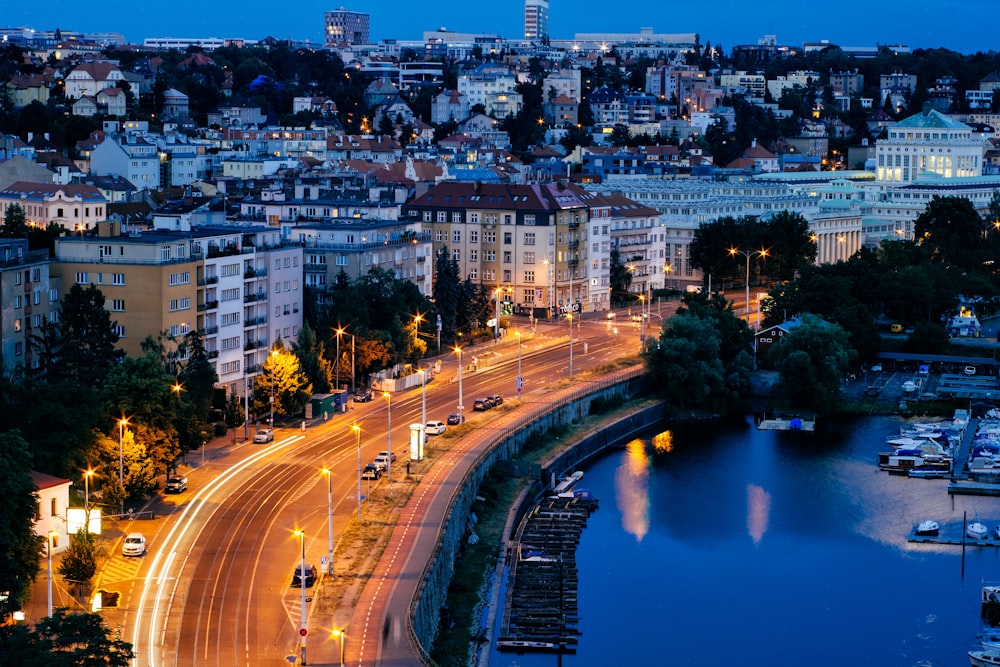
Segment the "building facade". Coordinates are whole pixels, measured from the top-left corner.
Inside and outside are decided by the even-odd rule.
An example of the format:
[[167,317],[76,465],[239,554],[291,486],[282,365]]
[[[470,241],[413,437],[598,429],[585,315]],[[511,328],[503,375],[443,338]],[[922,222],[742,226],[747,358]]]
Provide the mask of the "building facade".
[[331,49],[343,44],[356,45],[365,45],[370,43],[369,33],[370,29],[370,15],[366,13],[351,11],[342,8],[324,13],[324,48]]
[[547,43],[549,36],[549,5],[548,0],[525,0],[524,11],[524,40],[540,43]]

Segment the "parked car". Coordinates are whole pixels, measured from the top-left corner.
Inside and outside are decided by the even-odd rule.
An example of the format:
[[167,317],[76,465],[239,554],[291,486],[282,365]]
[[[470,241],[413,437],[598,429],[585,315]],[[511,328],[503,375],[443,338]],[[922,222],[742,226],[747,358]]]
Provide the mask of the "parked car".
[[381,457],[386,458],[392,462],[392,463],[396,463],[397,458],[396,454],[392,452],[387,450],[382,451],[378,452],[377,457]]
[[382,454],[378,454],[373,461],[373,464],[378,467],[380,471],[384,471],[388,469],[391,459],[388,455]]
[[265,443],[270,442],[274,440],[274,433],[272,429],[268,428],[259,429],[255,434],[253,439],[254,443]]
[[361,479],[372,480],[376,480],[380,478],[382,471],[377,465],[371,463],[366,465],[361,474]]
[[453,413],[448,415],[447,420],[447,425],[459,425],[464,422],[465,419],[464,416],[457,413]]
[[881,364],[876,364],[871,367],[871,371],[874,372],[881,372],[883,369]]
[[964,368],[964,374],[969,376],[976,375],[977,371],[976,367],[971,365],[969,365]]
[[372,400],[373,396],[372,390],[369,388],[359,389],[355,394],[354,397],[355,402],[369,402]]
[[290,585],[293,587],[302,587],[304,579],[305,588],[313,586],[316,580],[317,572],[316,567],[310,564],[305,566],[304,575],[302,565],[297,566],[294,570]]
[[491,407],[495,407],[503,404],[504,400],[501,395],[497,394],[498,395],[493,395],[487,396],[487,400],[491,401]]
[[446,430],[446,424],[441,421],[429,421],[425,426],[425,432],[429,435],[439,435],[443,434]]
[[492,406],[489,401],[485,398],[475,399],[473,406],[473,411],[484,411],[488,410]]
[[165,493],[180,493],[187,490],[187,478],[184,476],[172,476],[167,479],[165,487]]
[[122,547],[122,556],[143,556],[146,552],[146,541],[143,533],[128,533],[125,538]]

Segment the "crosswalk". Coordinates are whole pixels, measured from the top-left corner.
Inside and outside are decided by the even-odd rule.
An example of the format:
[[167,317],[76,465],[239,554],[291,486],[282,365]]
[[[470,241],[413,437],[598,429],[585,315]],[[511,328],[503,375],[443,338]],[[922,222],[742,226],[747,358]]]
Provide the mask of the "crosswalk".
[[102,581],[102,585],[109,585],[133,579],[137,576],[142,563],[142,558],[128,558],[118,555],[109,558],[103,569]]

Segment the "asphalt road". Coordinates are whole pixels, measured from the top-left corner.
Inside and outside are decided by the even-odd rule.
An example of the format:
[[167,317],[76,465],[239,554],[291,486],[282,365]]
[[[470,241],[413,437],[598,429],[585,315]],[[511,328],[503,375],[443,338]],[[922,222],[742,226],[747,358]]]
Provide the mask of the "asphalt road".
[[[275,442],[264,445],[244,444],[189,476],[191,489],[178,497],[176,510],[150,538],[150,548],[127,595],[123,611],[123,637],[134,643],[138,665],[285,665],[301,650],[298,630],[302,625],[300,589],[290,587],[290,577],[305,548],[307,562],[318,565],[328,552],[328,483],[320,468],[330,466],[335,542],[356,513],[358,452],[353,422],[361,425],[361,464],[366,463],[387,446],[388,409],[385,401],[377,399],[307,431],[279,429]],[[396,531],[385,554],[403,554],[386,570],[381,562],[356,609],[368,604],[372,611],[365,623],[353,618],[347,630],[347,654],[368,664],[410,664],[411,647],[398,640],[405,635],[405,613],[385,613],[385,602],[370,594],[369,588],[394,581],[400,570],[420,571],[425,550],[409,554],[416,532]],[[456,354],[442,357],[442,372],[426,388],[427,419],[444,419],[462,400],[468,417],[475,397],[500,393],[509,402],[516,398],[517,346],[510,339],[493,354],[484,354],[491,345],[472,348],[481,357],[479,371],[463,373],[463,398],[458,395]],[[569,375],[568,325],[540,323],[534,340],[525,325],[521,352],[525,402],[545,400],[552,383]],[[621,312],[614,327],[604,319],[586,319],[574,326],[574,372],[638,351],[640,327]],[[463,472],[454,466],[481,441],[474,435],[453,441],[451,448],[421,483],[403,514],[399,525],[418,525],[426,509],[450,495],[436,493],[457,483]],[[320,618],[311,594],[306,604],[309,664],[337,664],[340,646],[328,636],[335,619]],[[421,422],[421,390],[392,395],[391,408],[393,449],[405,462],[410,423]],[[517,412],[499,413],[501,422],[514,422]],[[475,417],[495,428],[494,414]],[[304,530],[304,544],[292,531]]]

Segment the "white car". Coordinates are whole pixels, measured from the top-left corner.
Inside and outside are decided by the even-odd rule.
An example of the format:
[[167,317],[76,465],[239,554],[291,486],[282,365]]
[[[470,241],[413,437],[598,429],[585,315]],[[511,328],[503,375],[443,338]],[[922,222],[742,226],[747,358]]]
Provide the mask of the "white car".
[[444,421],[429,421],[425,426],[425,432],[429,435],[440,435],[445,432],[447,427]]
[[122,550],[123,556],[143,556],[146,552],[146,541],[144,535],[140,533],[129,533],[125,538],[123,543]]
[[274,440],[274,434],[272,429],[268,428],[264,428],[257,431],[255,434],[253,439],[254,443],[265,443],[270,442]]

